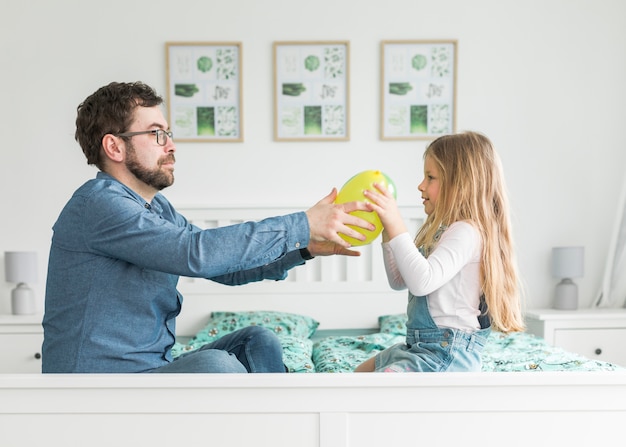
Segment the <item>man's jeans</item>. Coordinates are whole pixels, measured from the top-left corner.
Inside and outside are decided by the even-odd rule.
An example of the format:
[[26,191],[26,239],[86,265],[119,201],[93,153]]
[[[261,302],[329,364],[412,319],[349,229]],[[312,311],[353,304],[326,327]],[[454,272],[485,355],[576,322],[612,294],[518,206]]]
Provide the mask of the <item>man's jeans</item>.
[[282,347],[279,340],[273,332],[263,327],[251,326],[234,332],[223,337],[194,351],[182,355],[167,365],[148,371],[156,373],[282,373],[286,371],[282,358]]

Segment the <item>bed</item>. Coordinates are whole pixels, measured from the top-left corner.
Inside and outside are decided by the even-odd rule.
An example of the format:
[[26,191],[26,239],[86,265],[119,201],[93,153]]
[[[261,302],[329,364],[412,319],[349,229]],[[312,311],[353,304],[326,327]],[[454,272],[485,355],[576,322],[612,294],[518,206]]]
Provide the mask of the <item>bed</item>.
[[[268,375],[0,375],[0,444],[25,446],[51,444],[103,446],[122,445],[241,446],[245,445],[321,447],[393,445],[401,443],[459,445],[583,445],[587,443],[622,444],[621,423],[626,415],[626,371],[618,365],[594,361],[551,346],[531,334],[491,334],[481,373],[379,374],[352,374],[354,366],[384,347],[403,339],[406,294],[388,289],[378,241],[362,248],[360,258],[321,257],[291,271],[287,280],[228,287],[202,280],[181,278],[179,288],[186,299],[177,326],[178,339],[173,353],[178,356],[230,331],[249,324],[265,325],[275,331],[283,343],[285,363],[291,374]],[[178,207],[192,222],[207,228],[291,212],[305,207],[253,207]],[[413,232],[424,219],[421,208],[401,208]]]

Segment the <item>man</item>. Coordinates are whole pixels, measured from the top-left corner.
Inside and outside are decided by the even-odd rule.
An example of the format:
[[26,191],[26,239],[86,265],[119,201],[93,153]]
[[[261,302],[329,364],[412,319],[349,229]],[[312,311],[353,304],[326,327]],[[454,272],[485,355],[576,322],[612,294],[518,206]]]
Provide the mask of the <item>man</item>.
[[356,210],[369,210],[364,202],[335,205],[336,189],[307,211],[216,229],[202,230],[188,223],[159,192],[174,182],[175,146],[161,110],[162,98],[148,85],[138,83],[112,83],[97,90],[78,107],[76,137],[89,163],[99,168],[97,176],[80,187],[65,206],[53,228],[46,290],[42,366],[43,373],[208,372],[284,372],[281,347],[275,334],[255,326],[226,336],[205,348],[172,360],[170,349],[175,341],[175,319],[181,310],[182,298],[176,289],[179,276],[202,277],[226,284],[235,285],[266,279],[284,280],[288,270],[318,255],[357,255],[337,233],[364,240],[364,236],[347,225],[373,230],[370,223],[349,214]]

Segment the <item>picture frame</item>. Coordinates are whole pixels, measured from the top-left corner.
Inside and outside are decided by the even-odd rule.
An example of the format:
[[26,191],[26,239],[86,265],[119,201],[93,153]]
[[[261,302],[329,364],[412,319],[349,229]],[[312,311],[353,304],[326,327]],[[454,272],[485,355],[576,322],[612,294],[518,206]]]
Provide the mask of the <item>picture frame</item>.
[[243,142],[242,75],[242,42],[166,42],[167,102],[168,118],[174,138],[177,142]]
[[381,42],[381,110],[380,132],[382,140],[425,140],[456,132],[457,40],[388,40]]
[[278,41],[273,43],[274,75],[274,140],[279,141],[348,141],[350,137],[349,126],[349,79],[350,45],[348,41],[304,41],[298,42]]

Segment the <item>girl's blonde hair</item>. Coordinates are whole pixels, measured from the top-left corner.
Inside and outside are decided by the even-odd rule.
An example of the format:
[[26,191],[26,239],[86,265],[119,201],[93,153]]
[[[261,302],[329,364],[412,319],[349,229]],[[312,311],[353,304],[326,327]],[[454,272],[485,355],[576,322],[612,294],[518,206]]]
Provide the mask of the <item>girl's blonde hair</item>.
[[500,160],[490,140],[483,135],[475,132],[466,132],[440,137],[433,141],[425,151],[424,158],[429,157],[436,163],[440,172],[440,189],[438,199],[433,210],[416,236],[415,243],[429,253],[436,243],[435,236],[439,228],[460,221],[468,221],[478,229],[483,243],[480,273],[481,286],[493,328],[503,332],[524,331],[524,325],[521,307],[520,287],[515,259],[508,205]]

